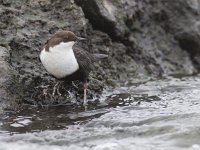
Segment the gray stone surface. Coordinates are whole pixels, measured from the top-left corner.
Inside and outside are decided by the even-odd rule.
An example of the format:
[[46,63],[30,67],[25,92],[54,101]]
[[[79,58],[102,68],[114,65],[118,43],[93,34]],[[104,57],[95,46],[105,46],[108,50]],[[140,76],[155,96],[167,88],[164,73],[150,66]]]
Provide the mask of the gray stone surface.
[[11,102],[11,97],[7,90],[7,87],[8,89],[10,85],[11,86],[9,81],[12,80],[12,74],[11,74],[14,70],[13,71],[9,64],[9,53],[8,49],[7,49],[4,47],[0,46],[0,114],[2,114],[3,110],[4,109],[11,106],[15,102]]
[[[109,53],[109,59],[96,65],[96,71],[91,74],[91,82],[89,94],[92,97],[99,94],[104,86],[116,86],[130,79],[145,78],[151,76],[159,76],[171,74],[189,74],[196,73],[199,69],[200,64],[199,57],[200,44],[199,43],[199,17],[200,5],[198,0],[175,0],[171,1],[161,0],[74,0],[57,0],[53,1],[45,0],[0,0],[0,45],[3,47],[1,51],[6,51],[9,59],[9,65],[6,61],[2,60],[1,66],[4,71],[0,71],[1,75],[1,81],[7,80],[8,68],[12,66],[11,77],[7,88],[8,92],[4,92],[4,83],[0,92],[7,94],[12,97],[12,101],[23,102],[34,104],[42,103],[47,104],[65,102],[68,95],[66,94],[61,98],[52,98],[51,94],[44,96],[45,92],[51,93],[55,80],[47,74],[40,62],[38,56],[46,40],[54,33],[58,30],[70,30],[79,35],[87,38],[87,42],[79,44],[91,52]],[[82,92],[69,86],[62,85],[62,93],[66,93],[66,90],[71,90],[73,94],[78,94]],[[50,86],[45,88],[46,84]]]

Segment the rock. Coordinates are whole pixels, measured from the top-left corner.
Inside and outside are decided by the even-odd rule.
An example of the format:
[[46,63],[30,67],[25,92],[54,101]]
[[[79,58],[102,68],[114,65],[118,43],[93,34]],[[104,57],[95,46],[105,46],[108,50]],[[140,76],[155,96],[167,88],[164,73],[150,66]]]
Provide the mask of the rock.
[[[63,96],[59,97],[53,98],[51,94],[56,81],[47,73],[41,64],[38,56],[47,39],[58,30],[70,30],[79,35],[87,38],[87,42],[79,44],[87,50],[96,53],[104,53],[109,54],[108,60],[95,64],[96,70],[91,74],[90,97],[95,97],[95,93],[101,93],[104,86],[118,86],[128,84],[129,80],[142,80],[152,76],[159,76],[173,74],[191,74],[196,72],[200,69],[199,48],[199,11],[200,9],[198,0],[176,0],[172,1],[156,0],[145,0],[141,1],[131,0],[101,0],[57,0],[50,2],[47,0],[23,0],[19,1],[11,0],[0,0],[0,45],[8,50],[9,65],[3,60],[2,68],[8,69],[2,79],[7,81],[6,75],[10,73],[13,75],[9,79],[10,84],[6,88],[2,85],[2,92],[9,97],[14,95],[16,102],[20,103],[39,104],[43,105],[55,103],[67,102],[69,95],[66,91],[69,90],[80,99],[81,85],[78,91],[69,84],[63,84],[61,88]],[[13,71],[8,70],[12,65]]]
[[4,47],[0,46],[0,86],[1,84],[0,89],[0,114],[4,113],[3,112],[3,109],[13,107],[10,105],[15,103],[15,101],[13,99],[13,95],[10,94],[8,88],[13,85],[11,85],[10,82],[12,79],[12,71],[14,71],[9,64],[9,50]]
[[[196,68],[194,67],[190,57],[187,52],[183,51],[181,46],[177,42],[177,36],[180,32],[179,27],[183,32],[190,25],[194,23],[198,11],[198,7],[194,7],[198,1],[174,1],[173,3],[169,1],[168,2],[156,0],[152,0],[140,1],[130,0],[112,1],[104,0],[100,2],[97,0],[76,0],[77,4],[82,7],[86,17],[92,25],[94,29],[97,29],[107,33],[111,37],[112,41],[115,41],[124,44],[126,48],[126,52],[135,60],[139,60],[142,67],[143,63],[146,69],[150,74],[154,74],[158,75],[178,73],[189,74],[196,72]],[[183,17],[182,11],[186,11],[185,12]],[[188,11],[187,7],[192,8]],[[176,12],[177,16],[173,14]],[[185,21],[188,24],[184,24]],[[190,14],[189,16],[186,14]]]

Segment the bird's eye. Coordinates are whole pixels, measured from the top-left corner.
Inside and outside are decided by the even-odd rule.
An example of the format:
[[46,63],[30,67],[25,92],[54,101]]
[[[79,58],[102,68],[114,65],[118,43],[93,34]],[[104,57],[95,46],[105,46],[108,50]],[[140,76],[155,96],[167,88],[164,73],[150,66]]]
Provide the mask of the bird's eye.
[[63,42],[68,42],[68,38],[63,38]]

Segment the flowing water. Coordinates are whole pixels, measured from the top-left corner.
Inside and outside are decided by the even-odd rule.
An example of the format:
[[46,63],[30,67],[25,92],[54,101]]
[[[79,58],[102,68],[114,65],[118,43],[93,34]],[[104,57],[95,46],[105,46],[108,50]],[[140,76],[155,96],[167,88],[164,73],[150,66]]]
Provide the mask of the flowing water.
[[89,109],[86,111],[81,107],[73,105],[57,106],[46,107],[42,109],[35,108],[30,106],[25,107],[19,112],[8,112],[0,121],[0,150],[57,150],[131,150],[135,149],[140,150],[177,150],[181,149],[192,150],[200,149],[200,75],[195,76],[179,77],[168,77],[164,79],[151,80],[143,83],[127,83],[126,86],[114,89],[105,90],[100,99],[89,103]]

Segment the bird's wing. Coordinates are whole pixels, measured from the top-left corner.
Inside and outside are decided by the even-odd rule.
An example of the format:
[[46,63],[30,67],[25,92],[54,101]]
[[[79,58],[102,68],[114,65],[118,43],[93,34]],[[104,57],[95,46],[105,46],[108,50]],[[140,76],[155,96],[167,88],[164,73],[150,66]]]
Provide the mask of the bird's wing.
[[81,70],[83,70],[83,74],[84,72],[86,76],[88,76],[93,67],[94,58],[92,54],[91,54],[87,51],[79,47],[74,46],[73,49],[74,53],[78,63]]

